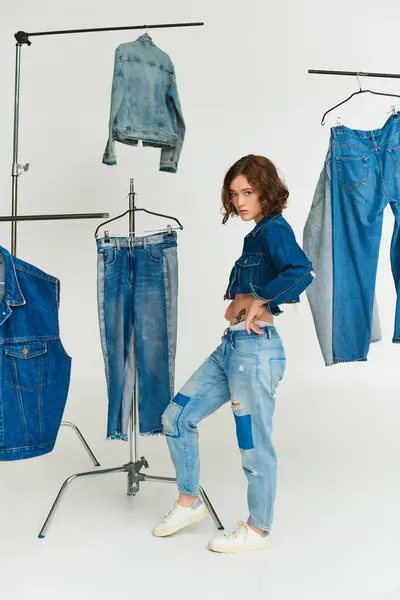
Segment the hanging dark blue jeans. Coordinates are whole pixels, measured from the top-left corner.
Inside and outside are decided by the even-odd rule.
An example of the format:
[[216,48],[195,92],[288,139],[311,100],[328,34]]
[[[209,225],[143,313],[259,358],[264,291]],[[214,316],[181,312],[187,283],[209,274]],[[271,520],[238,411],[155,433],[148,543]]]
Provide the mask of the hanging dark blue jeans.
[[174,394],[174,380],[177,328],[177,304],[178,282],[177,241],[176,232],[131,238],[111,237],[108,241],[97,239],[98,259],[98,297],[99,321],[108,391],[108,411],[107,438],[126,440],[137,369],[139,389],[139,434],[162,434],[162,415]]
[[58,322],[59,284],[58,280],[35,267],[17,258],[12,257],[7,250],[0,246],[0,456],[0,460],[5,461],[35,457],[48,453],[53,449],[59,429],[68,394],[70,378],[71,360],[64,350],[60,339]]

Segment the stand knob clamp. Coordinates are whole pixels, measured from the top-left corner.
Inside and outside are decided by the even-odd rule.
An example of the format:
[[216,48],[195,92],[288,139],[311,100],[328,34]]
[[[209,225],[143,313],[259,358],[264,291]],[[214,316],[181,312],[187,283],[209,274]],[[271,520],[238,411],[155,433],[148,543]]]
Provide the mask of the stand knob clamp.
[[30,47],[31,43],[29,39],[29,33],[22,31],[18,31],[18,32],[14,34],[14,36],[18,44],[23,45],[21,44],[26,44]]
[[28,171],[29,167],[30,167],[30,163],[27,163],[24,165],[16,163],[15,162],[12,166],[12,175],[13,177],[17,177],[21,175],[22,171]]

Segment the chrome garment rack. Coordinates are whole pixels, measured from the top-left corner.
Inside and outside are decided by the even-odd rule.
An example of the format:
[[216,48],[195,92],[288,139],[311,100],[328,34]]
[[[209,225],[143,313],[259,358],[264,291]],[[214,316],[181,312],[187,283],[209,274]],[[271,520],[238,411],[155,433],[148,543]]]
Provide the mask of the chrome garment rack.
[[[0,217],[0,221],[11,221],[11,252],[15,257],[17,241],[17,222],[22,221],[97,218],[95,219],[109,218],[109,213],[69,214],[41,215],[20,216],[17,214],[18,202],[18,177],[29,169],[29,163],[19,165],[18,158],[19,115],[21,63],[21,48],[23,44],[31,45],[30,38],[44,36],[87,33],[132,30],[173,28],[203,26],[204,22],[195,22],[191,23],[180,23],[149,25],[113,27],[40,32],[31,33],[20,31],[15,34],[16,44],[15,90],[14,107],[14,140],[12,174],[12,215]],[[72,481],[86,477],[118,472],[127,473],[127,494],[134,497],[139,490],[139,482],[144,481],[149,481],[165,483],[176,483],[176,479],[146,475],[140,472],[143,467],[148,468],[147,460],[143,457],[138,460],[137,400],[137,389],[135,389],[132,405],[129,440],[130,454],[129,462],[124,465],[112,468],[74,474],[67,478],[62,486],[39,534],[38,538],[44,538],[48,530],[55,511]],[[129,199],[129,232],[135,232],[135,212],[133,180],[131,180]],[[222,524],[202,487],[200,493],[218,529],[223,529]],[[87,450],[91,456],[95,466],[99,466],[99,464],[76,426],[69,422],[65,422],[61,424],[72,427],[76,432]]]

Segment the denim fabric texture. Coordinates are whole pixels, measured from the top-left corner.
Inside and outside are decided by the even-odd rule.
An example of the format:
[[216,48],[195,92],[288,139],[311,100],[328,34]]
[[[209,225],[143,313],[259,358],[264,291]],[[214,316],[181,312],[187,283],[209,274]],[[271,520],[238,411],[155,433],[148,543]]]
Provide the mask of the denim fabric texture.
[[390,254],[392,271],[397,295],[393,342],[400,343],[400,297],[399,292],[400,270],[400,118],[391,116],[381,129],[367,131],[350,129],[344,126],[332,128],[329,148],[304,231],[304,247],[313,262],[317,277],[315,284],[307,292],[322,355],[327,366],[343,362],[366,361],[371,342],[382,340],[375,287],[384,210],[389,203],[394,216],[394,226]]
[[1,376],[0,393],[0,462],[37,457],[50,452],[55,444],[67,398],[70,379],[71,359],[66,353],[60,340],[58,323],[59,281],[35,267],[17,258],[12,257],[6,249],[0,246],[0,372]]
[[176,173],[185,135],[185,123],[179,97],[174,66],[169,56],[155,45],[150,36],[146,33],[133,42],[122,44],[116,49],[115,54],[109,124],[109,135],[102,163],[110,165],[116,165],[115,140],[136,147],[140,139],[144,146],[161,147],[160,171]]
[[225,293],[224,299],[233,299],[236,294],[252,294],[255,298],[268,301],[267,310],[274,315],[278,315],[282,312],[278,305],[284,303],[295,303],[300,301],[299,295],[313,282],[313,267],[310,261],[297,243],[293,230],[281,214],[271,213],[263,218],[245,238],[241,257],[236,262],[231,272],[228,286]]
[[[273,415],[275,406],[275,392],[284,374],[286,361],[282,342],[274,326],[264,327],[262,336],[251,332],[226,330],[218,347],[191,377],[170,403],[163,416],[164,430],[176,472],[179,492],[195,496],[199,494],[200,466],[197,424],[230,401],[235,423],[238,444],[241,455],[243,469],[248,481],[249,523],[267,532],[271,528],[276,490],[277,457],[271,440]],[[220,443],[224,443],[222,431]]]
[[108,392],[108,409],[107,438],[126,440],[135,383],[138,375],[139,404],[139,433],[146,435],[162,433],[162,415],[174,394],[174,377],[177,335],[177,305],[178,283],[177,239],[176,232],[131,238],[111,237],[108,243],[103,238],[97,240],[98,263],[98,299],[99,321]]

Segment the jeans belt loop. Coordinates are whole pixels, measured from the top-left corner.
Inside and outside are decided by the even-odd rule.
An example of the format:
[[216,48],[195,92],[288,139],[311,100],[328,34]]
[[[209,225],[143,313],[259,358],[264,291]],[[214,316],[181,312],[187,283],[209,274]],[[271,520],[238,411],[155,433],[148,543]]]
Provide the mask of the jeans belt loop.
[[148,237],[144,236],[143,241],[143,248],[146,249],[147,249],[148,243],[147,238]]

